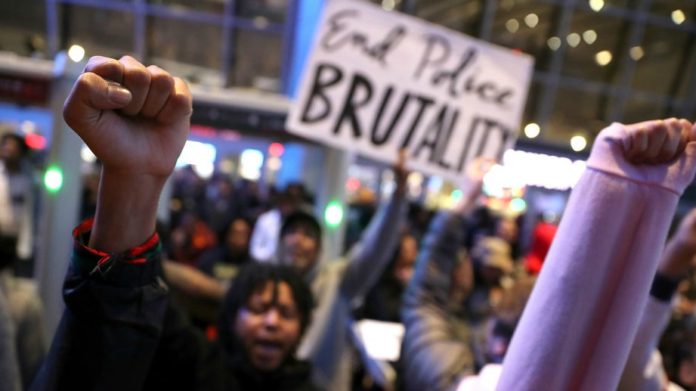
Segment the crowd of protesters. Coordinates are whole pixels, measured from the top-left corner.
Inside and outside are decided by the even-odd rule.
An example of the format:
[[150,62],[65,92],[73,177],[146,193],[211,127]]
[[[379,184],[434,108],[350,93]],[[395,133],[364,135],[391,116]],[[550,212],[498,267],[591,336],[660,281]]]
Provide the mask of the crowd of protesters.
[[[322,250],[323,224],[315,215],[311,191],[298,182],[262,193],[255,182],[235,182],[221,173],[204,182],[190,167],[174,172],[170,225],[155,224],[158,198],[188,134],[191,99],[186,84],[157,67],[147,68],[128,56],[118,60],[95,56],[79,79],[65,105],[65,120],[102,161],[102,176],[92,178],[83,199],[85,220],[74,230],[74,251],[64,285],[65,313],[48,352],[41,338],[41,306],[31,282],[15,277],[12,269],[21,256],[21,221],[32,201],[21,197],[32,184],[23,180],[18,160],[26,152],[20,137],[3,137],[0,193],[0,249],[12,255],[0,261],[0,390],[130,389],[243,390],[651,390],[696,389],[696,280],[692,271],[696,245],[696,210],[685,216],[669,242],[666,237],[680,196],[696,172],[696,127],[686,120],[658,120],[632,125],[613,124],[599,135],[584,175],[573,192],[560,226],[540,220],[526,241],[516,219],[493,215],[479,204],[483,177],[493,162],[479,158],[470,163],[461,183],[464,198],[451,210],[428,211],[406,200],[407,157],[402,153],[393,167],[396,185],[392,194],[372,205],[357,205],[356,221],[349,222],[347,242],[351,244],[340,259],[326,259]],[[404,326],[397,359],[384,363],[372,358],[353,327],[363,318]]]

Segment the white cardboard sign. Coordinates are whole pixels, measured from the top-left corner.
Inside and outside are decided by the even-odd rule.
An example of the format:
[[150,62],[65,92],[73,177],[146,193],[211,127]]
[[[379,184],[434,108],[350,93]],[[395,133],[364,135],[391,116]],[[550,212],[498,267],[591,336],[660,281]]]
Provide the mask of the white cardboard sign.
[[376,6],[362,1],[330,0],[326,5],[298,93],[288,116],[286,127],[291,132],[333,147],[349,150],[380,161],[393,162],[400,148],[407,148],[409,166],[427,173],[454,179],[461,178],[466,163],[479,155],[500,159],[504,151],[514,146],[533,69],[533,57],[472,38],[397,12],[387,12]]

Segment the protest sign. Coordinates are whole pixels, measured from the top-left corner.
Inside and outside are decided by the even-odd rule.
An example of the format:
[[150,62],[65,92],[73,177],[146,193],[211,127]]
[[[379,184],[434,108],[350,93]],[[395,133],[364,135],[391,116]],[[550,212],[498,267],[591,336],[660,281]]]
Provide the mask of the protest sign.
[[533,59],[528,55],[466,36],[403,14],[385,11],[369,3],[360,1],[333,0],[327,2],[315,39],[313,51],[308,59],[299,91],[288,116],[286,127],[291,132],[327,145],[357,152],[367,157],[388,162],[395,160],[399,149],[407,148],[409,166],[427,173],[454,179],[460,178],[467,162],[480,155],[499,159],[515,142],[533,69]]

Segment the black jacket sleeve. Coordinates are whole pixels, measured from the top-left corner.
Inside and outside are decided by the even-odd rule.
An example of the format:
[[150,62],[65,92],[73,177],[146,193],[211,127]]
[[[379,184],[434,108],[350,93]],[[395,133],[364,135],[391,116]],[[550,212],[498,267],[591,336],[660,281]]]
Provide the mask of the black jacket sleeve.
[[161,336],[168,303],[166,286],[162,279],[160,247],[157,240],[147,246],[117,255],[101,254],[80,244],[80,237],[76,235],[75,249],[64,285],[63,295],[66,306],[62,319],[43,367],[32,386],[32,390],[140,390],[146,382]]

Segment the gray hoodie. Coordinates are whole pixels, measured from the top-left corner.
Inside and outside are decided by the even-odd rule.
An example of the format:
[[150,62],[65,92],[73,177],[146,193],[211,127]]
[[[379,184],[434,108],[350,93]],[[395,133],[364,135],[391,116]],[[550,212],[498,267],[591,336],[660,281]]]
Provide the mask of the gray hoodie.
[[313,366],[313,379],[316,384],[329,390],[336,391],[349,390],[352,373],[352,352],[349,348],[349,327],[351,320],[351,312],[356,303],[360,303],[368,292],[376,283],[389,262],[399,240],[399,231],[405,211],[405,202],[403,196],[395,194],[389,203],[381,208],[373,218],[359,243],[353,247],[346,258],[328,262],[320,262],[308,275],[308,281],[315,297],[316,305],[311,323],[298,349],[297,358],[310,361]]

